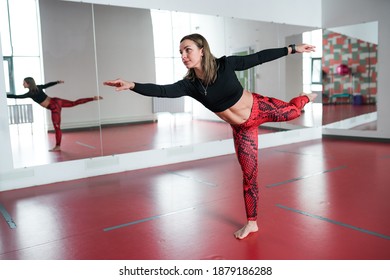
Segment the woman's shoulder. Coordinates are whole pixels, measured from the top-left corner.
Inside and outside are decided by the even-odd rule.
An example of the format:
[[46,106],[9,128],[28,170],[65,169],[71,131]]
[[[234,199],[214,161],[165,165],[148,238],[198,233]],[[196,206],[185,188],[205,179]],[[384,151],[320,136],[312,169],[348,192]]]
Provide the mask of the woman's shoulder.
[[225,55],[223,56],[222,56],[216,59],[216,63],[218,67],[219,67],[223,66],[222,67],[226,64],[228,63],[229,57]]
[[229,57],[225,55],[223,56],[222,56],[216,59],[217,63],[226,63],[226,62],[228,58]]

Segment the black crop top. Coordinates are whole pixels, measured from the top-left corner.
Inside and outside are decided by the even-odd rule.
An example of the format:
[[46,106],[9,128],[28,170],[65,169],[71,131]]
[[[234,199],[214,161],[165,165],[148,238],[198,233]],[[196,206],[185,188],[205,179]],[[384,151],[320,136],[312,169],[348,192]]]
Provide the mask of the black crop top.
[[233,106],[241,97],[243,93],[243,88],[234,72],[245,70],[269,61],[275,60],[288,54],[288,47],[283,48],[278,48],[263,50],[256,53],[244,56],[224,56],[217,59],[218,70],[216,81],[207,87],[207,94],[205,94],[205,88],[198,79],[194,81],[185,78],[175,83],[167,85],[158,85],[150,83],[143,84],[141,83],[135,83],[135,86],[132,90],[142,95],[147,96],[174,98],[185,96],[190,96],[198,101],[211,111],[216,112],[221,112]]
[[44,91],[42,90],[55,85],[59,83],[60,82],[56,81],[54,82],[50,82],[46,84],[42,85],[37,85],[38,91],[30,91],[22,95],[8,94],[7,93],[7,98],[22,99],[26,98],[30,98],[34,101],[39,104],[43,102],[48,97]]

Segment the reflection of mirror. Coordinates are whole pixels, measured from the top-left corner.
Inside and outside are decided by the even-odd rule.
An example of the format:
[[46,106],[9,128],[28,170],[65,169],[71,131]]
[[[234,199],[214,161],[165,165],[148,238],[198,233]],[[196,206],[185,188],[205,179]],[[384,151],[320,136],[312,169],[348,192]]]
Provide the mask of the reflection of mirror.
[[[58,94],[79,96],[83,94],[101,94],[104,98],[97,108],[63,112],[63,126],[73,130],[65,132],[71,143],[76,144],[78,148],[70,147],[68,152],[63,152],[54,159],[43,158],[48,162],[93,157],[101,154],[108,155],[194,144],[194,141],[205,142],[231,138],[230,128],[193,102],[189,106],[192,110],[192,116],[184,118],[180,115],[161,115],[160,119],[168,119],[168,122],[155,122],[157,116],[154,110],[158,101],[130,93],[116,94],[101,85],[102,80],[119,76],[141,82],[171,82],[183,76],[184,72],[177,71],[179,63],[178,42],[182,36],[191,32],[200,32],[208,38],[216,56],[232,53],[243,48],[250,48],[257,50],[286,45],[286,36],[305,31],[307,27],[291,26],[283,24],[267,23],[211,16],[168,12],[166,16],[174,22],[180,23],[173,29],[170,25],[164,29],[175,32],[171,34],[156,33],[164,47],[171,45],[169,54],[157,54],[163,48],[154,46],[152,18],[149,10],[70,2],[39,0],[42,32],[44,73],[46,82],[52,79],[64,79],[69,85],[68,89],[58,88]],[[254,76],[255,91],[285,100],[287,95],[283,86],[286,82],[285,73],[286,62],[282,59],[276,62],[266,64],[256,69]],[[101,130],[86,129],[101,124]],[[189,132],[183,139],[182,133],[185,128]],[[169,71],[175,74],[167,77],[163,76]],[[91,130],[98,135],[90,139]],[[81,128],[86,135],[81,136]],[[47,94],[56,93],[54,89]],[[81,141],[78,137],[85,137]]]
[[[50,5],[41,5],[41,19],[37,18],[36,8],[38,1],[24,1],[24,9],[20,9],[17,3],[8,0],[1,3],[6,6],[1,11],[1,18],[7,20],[2,31],[2,43],[4,47],[4,55],[8,56],[11,62],[4,66],[10,67],[8,78],[13,78],[9,88],[12,93],[21,94],[28,91],[23,86],[23,78],[32,76],[37,84],[43,84],[53,81],[64,80],[65,84],[58,84],[45,90],[48,96],[72,100],[98,95],[94,63],[95,59],[93,36],[93,26],[84,22],[91,22],[91,16],[72,25],[72,21],[60,13],[54,18],[49,18],[51,24],[46,24],[49,15]],[[48,152],[55,144],[55,140],[50,112],[29,99],[7,99],[10,121],[10,134],[12,146],[14,166],[21,167],[82,158],[101,156],[101,148],[99,126],[99,102],[92,102],[71,108],[63,108],[61,113],[62,143],[63,152]],[[22,108],[33,108],[28,119],[24,117],[29,111]],[[57,27],[62,25],[67,25],[68,29],[59,31]],[[40,25],[42,32],[42,39],[37,29]],[[74,11],[74,18],[82,12]],[[84,136],[88,129],[88,137]],[[21,106],[23,103],[30,106]],[[42,51],[40,44],[42,41]]]
[[376,130],[376,96],[377,90],[378,34],[378,22],[360,24],[328,29],[323,31],[323,62],[322,66],[323,74],[323,123],[325,127],[332,128],[363,130]]

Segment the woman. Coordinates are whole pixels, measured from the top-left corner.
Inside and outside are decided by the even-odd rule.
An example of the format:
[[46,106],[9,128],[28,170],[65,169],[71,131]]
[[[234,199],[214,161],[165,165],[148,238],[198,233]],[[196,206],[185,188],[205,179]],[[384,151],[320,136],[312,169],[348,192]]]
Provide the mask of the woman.
[[56,144],[54,148],[49,151],[60,151],[61,142],[62,134],[60,126],[61,122],[61,109],[64,107],[72,107],[89,102],[103,98],[99,96],[96,96],[88,98],[84,98],[73,101],[62,99],[56,97],[52,98],[46,95],[46,93],[42,90],[60,83],[64,83],[64,81],[60,80],[52,82],[42,85],[36,85],[35,80],[31,77],[26,77],[23,82],[24,88],[28,88],[29,90],[26,94],[20,95],[11,94],[7,94],[7,98],[21,99],[26,98],[30,98],[43,107],[49,109],[51,113],[52,122],[55,130],[56,140]]
[[232,128],[236,153],[243,173],[243,181],[244,197],[247,219],[246,225],[234,233],[236,238],[243,239],[251,233],[258,231],[257,216],[258,188],[257,184],[258,162],[258,126],[265,122],[276,122],[287,121],[299,117],[304,106],[315,98],[317,94],[303,94],[292,99],[289,103],[273,98],[250,92],[243,88],[236,76],[235,71],[241,71],[272,60],[294,53],[313,52],[315,47],[307,44],[264,50],[257,53],[245,56],[224,56],[217,59],[212,54],[205,38],[198,33],[184,36],[180,42],[180,50],[182,61],[188,70],[185,78],[171,85],[142,84],[134,82],[130,82],[120,79],[105,81],[105,85],[116,87],[116,91],[131,90],[145,96],[165,97],[172,98],[184,96],[189,96],[197,100],[223,120],[230,124]]

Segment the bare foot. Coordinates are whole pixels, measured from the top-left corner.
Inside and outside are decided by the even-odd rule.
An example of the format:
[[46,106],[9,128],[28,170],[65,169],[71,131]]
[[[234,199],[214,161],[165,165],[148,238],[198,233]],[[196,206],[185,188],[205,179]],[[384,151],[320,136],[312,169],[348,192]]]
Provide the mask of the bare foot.
[[100,96],[94,96],[93,98],[96,102],[96,100],[100,100],[104,98]]
[[60,146],[56,145],[55,147],[48,151],[52,152],[56,152],[61,151],[61,150]]
[[243,227],[239,230],[234,233],[234,236],[238,239],[243,239],[245,238],[251,233],[257,232],[258,230],[257,222],[255,221],[248,221],[248,223]]
[[305,95],[309,98],[309,102],[311,102],[319,95],[315,93],[302,93],[304,92],[300,93],[300,96],[304,96]]

